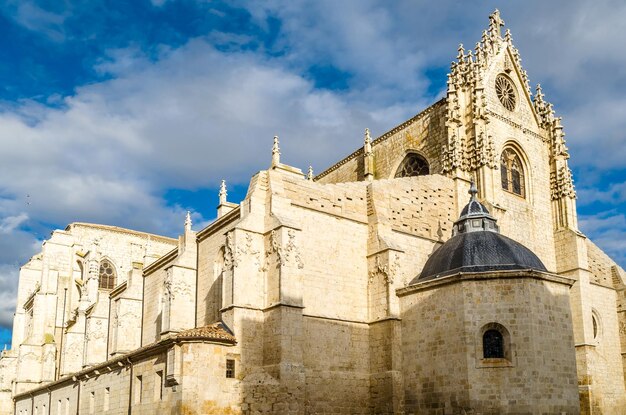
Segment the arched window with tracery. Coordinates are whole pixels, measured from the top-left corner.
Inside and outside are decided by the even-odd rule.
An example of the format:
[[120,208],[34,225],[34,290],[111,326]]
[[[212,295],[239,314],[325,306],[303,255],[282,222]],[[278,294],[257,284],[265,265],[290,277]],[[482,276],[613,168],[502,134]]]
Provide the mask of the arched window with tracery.
[[517,152],[511,148],[505,148],[501,156],[501,162],[500,166],[501,174],[501,180],[502,188],[507,191],[525,198],[525,178],[522,161]]
[[116,282],[116,273],[114,268],[110,261],[106,260],[102,260],[100,263],[99,276],[99,288],[104,289],[114,289]]
[[409,153],[404,159],[398,168],[395,175],[396,178],[417,176],[429,174],[429,166],[427,161],[421,155],[414,153]]

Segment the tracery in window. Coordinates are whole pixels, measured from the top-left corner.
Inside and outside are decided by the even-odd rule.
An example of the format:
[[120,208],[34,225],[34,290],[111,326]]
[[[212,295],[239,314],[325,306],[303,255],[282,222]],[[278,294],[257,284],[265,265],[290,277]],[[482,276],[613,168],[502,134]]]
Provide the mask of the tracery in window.
[[99,288],[104,289],[114,289],[116,282],[116,274],[113,266],[108,260],[104,260],[100,262],[99,277]]
[[504,358],[504,341],[503,336],[501,332],[495,329],[491,329],[486,331],[483,335],[483,358]]
[[501,184],[503,189],[510,192],[525,198],[525,185],[524,187],[525,179],[521,159],[517,153],[511,148],[507,148],[502,152],[500,168],[501,172]]
[[409,153],[404,159],[396,172],[395,178],[416,176],[425,175],[429,175],[429,169],[428,162],[421,156],[415,153]]
[[495,88],[497,96],[501,103],[507,110],[512,111],[515,109],[516,103],[516,90],[511,80],[507,76],[503,75],[497,75],[495,82]]

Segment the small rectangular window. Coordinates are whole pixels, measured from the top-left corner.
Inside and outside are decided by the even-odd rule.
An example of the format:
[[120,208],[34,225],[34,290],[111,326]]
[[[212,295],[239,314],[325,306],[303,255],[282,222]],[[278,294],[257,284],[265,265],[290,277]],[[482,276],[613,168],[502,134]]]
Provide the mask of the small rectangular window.
[[57,413],[58,415],[62,415],[62,400],[58,400],[57,407]]
[[65,402],[65,415],[70,415],[70,398],[68,397]]
[[235,378],[235,360],[231,359],[227,359],[226,362],[226,378]]
[[104,391],[104,395],[103,410],[105,411],[109,411],[110,389],[108,386]]

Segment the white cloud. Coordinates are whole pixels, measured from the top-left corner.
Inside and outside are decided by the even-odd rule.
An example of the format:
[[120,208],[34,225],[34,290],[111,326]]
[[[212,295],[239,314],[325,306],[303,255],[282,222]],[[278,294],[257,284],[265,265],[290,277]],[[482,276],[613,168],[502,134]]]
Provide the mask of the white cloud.
[[614,210],[609,210],[593,215],[583,215],[579,216],[579,225],[581,230],[589,237],[614,260],[623,266],[626,262],[626,238],[623,237],[626,235],[626,215]]
[[18,226],[28,219],[28,215],[25,213],[21,213],[15,216],[10,216],[0,219],[0,234],[5,234],[13,232]]
[[51,12],[40,7],[33,1],[27,0],[21,0],[17,1],[8,1],[13,19],[19,24],[30,30],[45,34],[50,39],[59,42],[63,41],[65,37],[63,25],[68,15],[67,13],[57,13]]

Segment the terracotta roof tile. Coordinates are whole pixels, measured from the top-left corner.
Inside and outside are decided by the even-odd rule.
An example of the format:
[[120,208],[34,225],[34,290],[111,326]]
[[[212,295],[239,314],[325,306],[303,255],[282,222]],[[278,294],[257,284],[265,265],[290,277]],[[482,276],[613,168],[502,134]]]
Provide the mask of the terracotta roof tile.
[[236,338],[223,323],[219,322],[209,325],[195,328],[182,331],[176,335],[176,338],[196,338],[200,339],[204,338],[209,339],[226,341],[236,343]]

